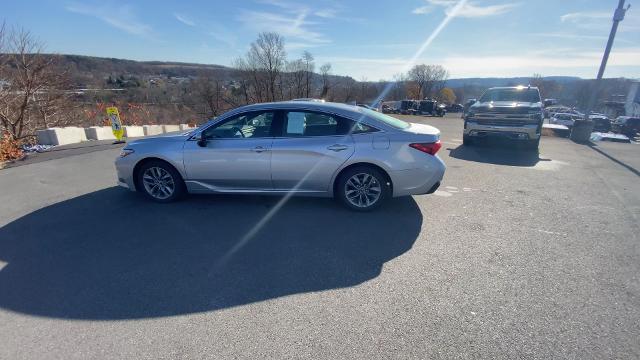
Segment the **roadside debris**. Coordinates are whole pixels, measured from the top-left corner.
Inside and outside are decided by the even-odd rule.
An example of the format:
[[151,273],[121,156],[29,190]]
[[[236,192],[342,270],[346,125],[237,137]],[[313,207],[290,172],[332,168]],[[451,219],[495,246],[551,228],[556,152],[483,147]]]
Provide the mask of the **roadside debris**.
[[622,134],[608,133],[597,132],[593,132],[590,137],[591,142],[592,141],[606,141],[617,142],[630,143],[631,141],[628,137]]
[[53,147],[52,145],[31,144],[24,144],[20,148],[26,153],[30,153],[35,152],[40,153],[44,152]]

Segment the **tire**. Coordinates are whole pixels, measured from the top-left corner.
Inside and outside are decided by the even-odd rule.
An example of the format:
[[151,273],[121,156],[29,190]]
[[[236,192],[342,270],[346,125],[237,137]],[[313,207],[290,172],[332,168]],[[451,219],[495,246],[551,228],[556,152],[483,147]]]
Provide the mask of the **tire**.
[[157,161],[153,160],[146,163],[141,166],[136,175],[137,182],[137,186],[142,194],[150,200],[161,203],[167,203],[172,202],[182,197],[186,192],[186,188],[183,180],[181,176],[175,168],[169,164],[163,161]]
[[343,205],[352,210],[357,211],[370,211],[379,207],[392,196],[391,185],[386,174],[375,168],[370,166],[358,166],[346,170],[339,176],[336,183],[334,196],[341,201]]
[[471,146],[473,142],[473,140],[470,136],[466,135],[463,135],[463,146]]

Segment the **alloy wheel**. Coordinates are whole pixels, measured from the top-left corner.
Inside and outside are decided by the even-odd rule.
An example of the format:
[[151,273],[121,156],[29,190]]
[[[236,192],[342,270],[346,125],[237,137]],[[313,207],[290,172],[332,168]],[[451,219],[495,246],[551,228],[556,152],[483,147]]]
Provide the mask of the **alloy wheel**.
[[382,192],[382,188],[380,183],[376,177],[367,173],[357,173],[348,179],[345,184],[345,188],[344,190],[347,201],[354,206],[361,208],[366,208],[372,206],[380,199]]
[[164,200],[172,196],[176,188],[175,182],[171,174],[167,170],[160,167],[150,167],[144,171],[142,178],[143,184],[146,191],[150,196],[159,200]]

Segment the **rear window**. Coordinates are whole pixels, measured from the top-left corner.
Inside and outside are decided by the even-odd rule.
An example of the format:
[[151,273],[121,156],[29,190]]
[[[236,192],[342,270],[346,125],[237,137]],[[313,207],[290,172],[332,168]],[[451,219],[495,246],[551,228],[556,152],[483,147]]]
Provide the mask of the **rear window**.
[[502,101],[519,102],[530,102],[532,103],[541,102],[539,92],[537,89],[523,88],[510,88],[508,89],[490,89],[486,91],[483,95],[480,100],[482,102]]
[[376,111],[371,110],[363,108],[361,111],[369,117],[375,119],[384,123],[394,128],[399,129],[407,129],[410,125],[409,123],[401,120]]

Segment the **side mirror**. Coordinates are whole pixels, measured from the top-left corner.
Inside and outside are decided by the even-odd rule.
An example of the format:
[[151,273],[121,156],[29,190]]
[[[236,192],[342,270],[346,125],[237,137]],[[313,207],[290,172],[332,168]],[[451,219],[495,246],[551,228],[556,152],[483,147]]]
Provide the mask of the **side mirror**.
[[208,142],[206,138],[202,136],[197,140],[197,145],[201,147],[206,147]]

